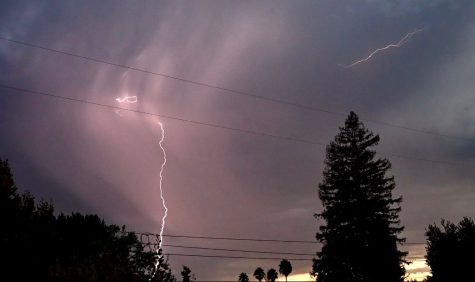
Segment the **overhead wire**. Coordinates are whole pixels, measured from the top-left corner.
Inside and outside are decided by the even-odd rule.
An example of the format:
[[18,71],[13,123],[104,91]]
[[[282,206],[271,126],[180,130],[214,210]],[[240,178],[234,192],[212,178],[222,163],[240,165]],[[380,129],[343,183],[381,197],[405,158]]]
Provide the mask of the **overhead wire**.
[[[235,252],[249,253],[264,254],[286,255],[305,256],[309,256],[314,257],[316,253],[306,253],[284,252],[269,251],[251,250],[240,249],[218,248],[204,247],[192,246],[178,245],[168,244],[164,244],[161,246],[165,247],[176,248],[188,249],[199,250],[214,251]],[[408,256],[408,258],[420,257],[422,256]],[[157,244],[150,244],[153,245],[159,245]]]
[[[199,121],[177,117],[169,115],[161,114],[138,110],[125,108],[101,103],[82,99],[63,96],[40,91],[32,90],[4,84],[0,84],[0,87],[16,91],[27,94],[45,96],[57,99],[85,104],[95,105],[100,107],[131,112],[144,115],[160,117],[165,119],[174,120],[182,122],[214,128],[254,135],[295,142],[304,143],[312,145],[327,146],[321,142],[274,134],[264,132],[221,125],[213,123]],[[389,156],[404,159],[431,163],[435,163],[460,167],[466,167],[475,168],[475,164],[468,164],[458,163],[442,160],[437,160],[399,155],[390,153],[381,152]]]
[[[240,256],[236,256],[216,255],[212,255],[194,254],[172,253],[164,253],[165,256],[176,256],[191,257],[212,258],[222,258],[235,259],[239,259],[270,260],[282,260],[283,258],[284,257],[260,257]],[[284,258],[286,259],[292,261],[311,261],[314,259],[312,258]],[[419,257],[414,257],[415,260],[421,260],[424,258],[417,256]]]
[[176,117],[168,115],[155,113],[144,111],[120,107],[82,99],[74,98],[38,91],[13,86],[4,84],[0,84],[0,87],[34,95],[38,95],[47,96],[53,98],[60,99],[80,103],[93,105],[111,109],[120,110],[141,114],[150,116],[154,116],[162,118],[204,126],[239,132],[253,135],[257,135],[267,137],[284,140],[297,142],[324,146],[324,144],[320,142],[296,138],[256,131],[232,127],[211,123]]
[[[207,251],[236,252],[247,253],[280,255],[309,256],[313,258],[316,254],[310,253],[284,252],[270,251],[239,249],[224,248],[204,247],[184,245],[167,244],[163,244],[164,247],[188,249],[192,250]],[[300,240],[292,240],[270,239],[253,238],[233,237],[198,236],[184,235],[178,235],[162,234],[163,237],[183,238],[192,239],[204,239],[215,240],[236,241],[266,242],[281,243],[306,243],[317,244],[320,243],[316,241]],[[210,258],[229,258],[252,259],[259,259],[263,260],[268,259],[279,259],[281,258],[239,256],[217,255],[195,254],[186,254],[166,253],[173,256],[188,256]],[[151,242],[149,236],[153,238],[158,238],[157,234],[148,232],[130,232],[140,236],[141,239],[147,238],[143,245],[148,246],[157,246],[158,243]],[[424,255],[407,255],[406,259],[423,259]],[[426,245],[426,243],[418,242],[405,242],[406,245]],[[305,260],[307,259],[293,258],[290,260]]]
[[[316,241],[306,240],[290,240],[280,239],[260,238],[238,237],[228,237],[206,236],[182,235],[168,234],[164,234],[161,236],[166,237],[178,238],[197,239],[215,240],[236,241],[241,241],[262,242],[266,242],[289,243],[294,243],[315,244],[320,244]],[[130,232],[139,235],[150,236],[155,237],[159,234],[148,232]],[[405,242],[402,244],[415,245],[425,245],[425,242]]]
[[[116,63],[102,59],[95,58],[90,56],[82,55],[41,45],[0,36],[0,40],[28,47],[73,57],[93,62],[112,66],[130,70],[174,80],[194,85],[219,90],[224,93],[239,95],[270,102],[294,107],[306,110],[340,116],[346,116],[346,113],[324,109],[284,100],[255,94],[248,92],[236,90],[207,83],[158,72],[148,70],[123,64]],[[475,140],[470,138],[442,133],[423,129],[400,125],[395,124],[384,121],[380,121],[372,119],[362,118],[360,119],[364,121],[382,125],[388,127],[396,128],[417,133],[437,136],[446,138],[457,139],[471,142],[475,142]]]
[[[240,259],[244,259],[265,260],[280,260],[283,258],[275,257],[259,257],[239,256],[235,256],[215,255],[210,255],[190,254],[169,253],[166,253],[163,255],[168,256],[177,256],[192,257],[213,258],[219,258]],[[293,261],[310,261],[313,259],[305,258],[288,258],[288,260]]]
[[179,248],[186,249],[207,250],[216,251],[237,252],[249,253],[268,254],[286,255],[307,256],[313,256],[316,254],[310,253],[305,253],[283,252],[267,251],[251,250],[238,249],[220,248],[202,247],[194,246],[176,245],[170,244],[164,244],[161,246],[166,247]]

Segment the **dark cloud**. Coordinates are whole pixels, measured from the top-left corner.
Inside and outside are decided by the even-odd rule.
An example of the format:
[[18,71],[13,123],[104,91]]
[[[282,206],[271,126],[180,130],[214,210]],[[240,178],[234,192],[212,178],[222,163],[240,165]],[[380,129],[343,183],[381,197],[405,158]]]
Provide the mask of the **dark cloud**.
[[[0,12],[0,35],[15,39],[224,87],[343,113],[355,109],[363,118],[475,139],[473,85],[475,33],[472,1],[368,1],[357,3],[349,1],[263,2],[186,1],[162,2],[94,1],[77,3],[23,2],[2,2]],[[120,116],[113,111],[40,97],[30,97],[11,90],[0,89],[0,155],[11,159],[21,186],[46,199],[53,199],[60,209],[99,212],[109,220],[142,231],[158,231],[163,212],[157,192],[158,173],[162,158],[158,143],[158,119],[124,112]],[[255,136],[162,119],[166,130],[165,144],[168,155],[164,186],[170,212],[166,229],[168,233],[204,235],[313,239],[317,226],[312,214],[320,209],[316,188],[321,176],[325,147]],[[343,122],[344,116],[311,111],[227,93],[222,91],[42,51],[0,41],[0,83],[115,105],[115,98],[122,95],[138,95],[139,103],[130,107],[151,112],[328,143]],[[424,241],[424,227],[442,217],[457,220],[465,215],[473,216],[473,169],[467,165],[474,163],[473,142],[418,133],[368,122],[368,126],[382,136],[380,151],[391,160],[398,187],[396,192],[404,196],[402,219],[409,241]],[[172,266],[189,265],[201,279],[233,279],[241,271],[252,272],[258,262],[211,260],[171,257]],[[426,27],[402,47],[378,54],[370,61],[350,69],[340,67],[368,55],[371,51],[397,41],[406,34],[422,27]],[[302,251],[316,251],[308,246],[250,246],[243,243],[231,247]],[[434,162],[413,161],[393,157],[389,154],[463,163],[467,166],[448,166]],[[296,262],[296,273],[309,272],[310,264]],[[260,265],[267,269],[277,263],[265,262]],[[424,251],[419,247],[410,250],[419,253]]]

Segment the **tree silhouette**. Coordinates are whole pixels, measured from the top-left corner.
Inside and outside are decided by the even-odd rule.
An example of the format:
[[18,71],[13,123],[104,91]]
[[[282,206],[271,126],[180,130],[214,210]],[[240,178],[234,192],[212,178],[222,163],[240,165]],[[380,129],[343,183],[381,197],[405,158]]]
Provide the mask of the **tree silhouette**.
[[265,271],[260,267],[258,267],[254,272],[254,274],[253,274],[256,279],[260,282],[265,278]]
[[267,281],[271,282],[275,282],[278,277],[278,272],[274,269],[272,268],[268,270],[267,275]]
[[[133,282],[148,281],[154,271],[157,254],[146,250],[135,234],[115,225],[108,225],[98,215],[84,215],[77,213],[55,215],[53,206],[41,200],[38,204],[30,193],[19,194],[15,185],[8,161],[0,160],[0,221],[2,225],[2,231],[0,237],[0,257],[2,273],[2,281],[37,281],[70,282],[89,281],[93,282],[106,281],[129,281]],[[167,262],[161,257],[160,266],[153,281],[175,281]]]
[[154,273],[153,278],[149,281],[152,282],[175,282],[177,281],[173,274],[168,262],[168,259],[164,259],[166,258],[162,255],[162,250],[158,248],[158,255],[157,253],[158,259],[158,263],[157,267],[154,271]]
[[448,221],[442,220],[441,227],[435,225],[430,225],[426,231],[427,241],[426,254],[427,263],[430,267],[432,276],[427,280],[431,282],[458,281],[468,281],[473,280],[472,268],[475,264],[475,224],[473,219],[466,217],[457,224],[452,223]]
[[184,265],[183,266],[183,270],[181,271],[182,279],[183,282],[191,282],[195,280],[194,277],[194,275],[192,275],[191,270],[190,268]]
[[404,280],[405,271],[402,264],[407,253],[399,251],[397,245],[405,241],[397,236],[404,229],[400,225],[399,217],[401,198],[392,198],[392,191],[395,187],[394,177],[385,175],[390,168],[389,160],[375,158],[375,152],[371,148],[379,143],[379,136],[374,134],[364,127],[355,113],[351,112],[335,138],[327,147],[323,180],[319,185],[319,196],[325,209],[315,216],[326,221],[326,225],[321,225],[316,237],[319,242],[324,243],[321,251],[317,253],[318,258],[314,259],[312,275],[317,276],[317,282],[354,282],[361,281],[368,282],[381,281],[382,277],[388,282],[400,282]]
[[249,282],[249,278],[247,274],[245,273],[241,273],[238,278],[238,282]]
[[292,266],[289,260],[284,259],[280,262],[279,267],[279,273],[283,274],[285,277],[287,282],[287,277],[292,271]]
[[51,275],[61,281],[70,281],[73,276],[75,280],[90,281],[96,278],[100,279],[121,281],[127,279],[133,281],[143,281],[148,279],[153,271],[156,254],[145,252],[142,245],[135,234],[126,232],[125,227],[121,228],[114,225],[108,225],[96,215],[82,215],[77,212],[70,215],[58,215],[55,225],[57,234],[56,243],[59,248],[54,256],[56,260],[51,269]]

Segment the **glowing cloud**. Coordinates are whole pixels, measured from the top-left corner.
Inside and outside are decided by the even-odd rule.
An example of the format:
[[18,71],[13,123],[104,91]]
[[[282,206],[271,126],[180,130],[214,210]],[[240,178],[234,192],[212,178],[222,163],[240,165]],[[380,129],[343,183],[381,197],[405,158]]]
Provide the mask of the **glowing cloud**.
[[405,264],[404,266],[406,270],[407,274],[406,281],[410,281],[414,280],[418,281],[422,281],[430,275],[429,268],[425,259],[414,259],[416,260],[412,260],[410,264]]
[[[315,277],[314,279],[309,273],[302,273],[300,274],[296,274],[290,275],[287,277],[287,281],[292,281],[307,282],[315,281]],[[276,280],[280,282],[286,281],[285,277],[283,275],[279,275],[279,278]]]
[[393,43],[381,48],[379,48],[370,53],[367,57],[356,61],[349,65],[344,66],[344,68],[350,68],[357,65],[358,64],[365,62],[369,60],[376,54],[379,52],[384,51],[391,48],[398,48],[402,46],[409,41],[411,37],[420,32],[424,30],[424,27],[420,29],[416,30],[407,34],[400,40],[396,43]]
[[137,96],[126,96],[122,98],[119,97],[115,99],[117,102],[122,103],[137,103],[138,99]]

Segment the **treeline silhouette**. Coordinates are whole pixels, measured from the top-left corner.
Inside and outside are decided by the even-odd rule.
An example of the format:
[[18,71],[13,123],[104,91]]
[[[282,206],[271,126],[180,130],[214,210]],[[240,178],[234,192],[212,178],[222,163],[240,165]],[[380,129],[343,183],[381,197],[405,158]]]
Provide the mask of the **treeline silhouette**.
[[[275,282],[278,277],[278,275],[280,273],[281,274],[285,276],[287,282],[287,278],[288,276],[292,271],[292,266],[290,262],[286,259],[282,259],[279,265],[279,269],[279,273],[277,271],[273,268],[270,268],[266,273],[261,267],[257,267],[252,275],[260,282],[264,279],[269,282]],[[249,276],[244,272],[243,272],[239,274],[238,278],[238,282],[248,282],[249,280]]]
[[[155,264],[159,256],[156,251],[146,250],[134,232],[127,232],[124,226],[120,227],[107,223],[97,215],[85,215],[78,213],[55,215],[53,205],[44,201],[38,201],[29,193],[18,193],[8,161],[0,159],[0,209],[1,235],[0,239],[1,269],[1,281],[62,281],[66,282],[95,281],[126,281],[130,282],[149,281],[157,282],[170,281],[177,281],[170,268],[167,260],[160,254],[159,264],[156,269]],[[193,276],[190,269],[184,265],[182,273],[183,281],[192,281]]]
[[436,225],[430,225],[426,231],[427,241],[427,254],[426,256],[427,262],[431,269],[432,276],[427,279],[428,282],[463,281],[474,281],[473,268],[475,265],[475,224],[472,218],[464,217],[457,225],[448,221],[442,220],[440,227]]

